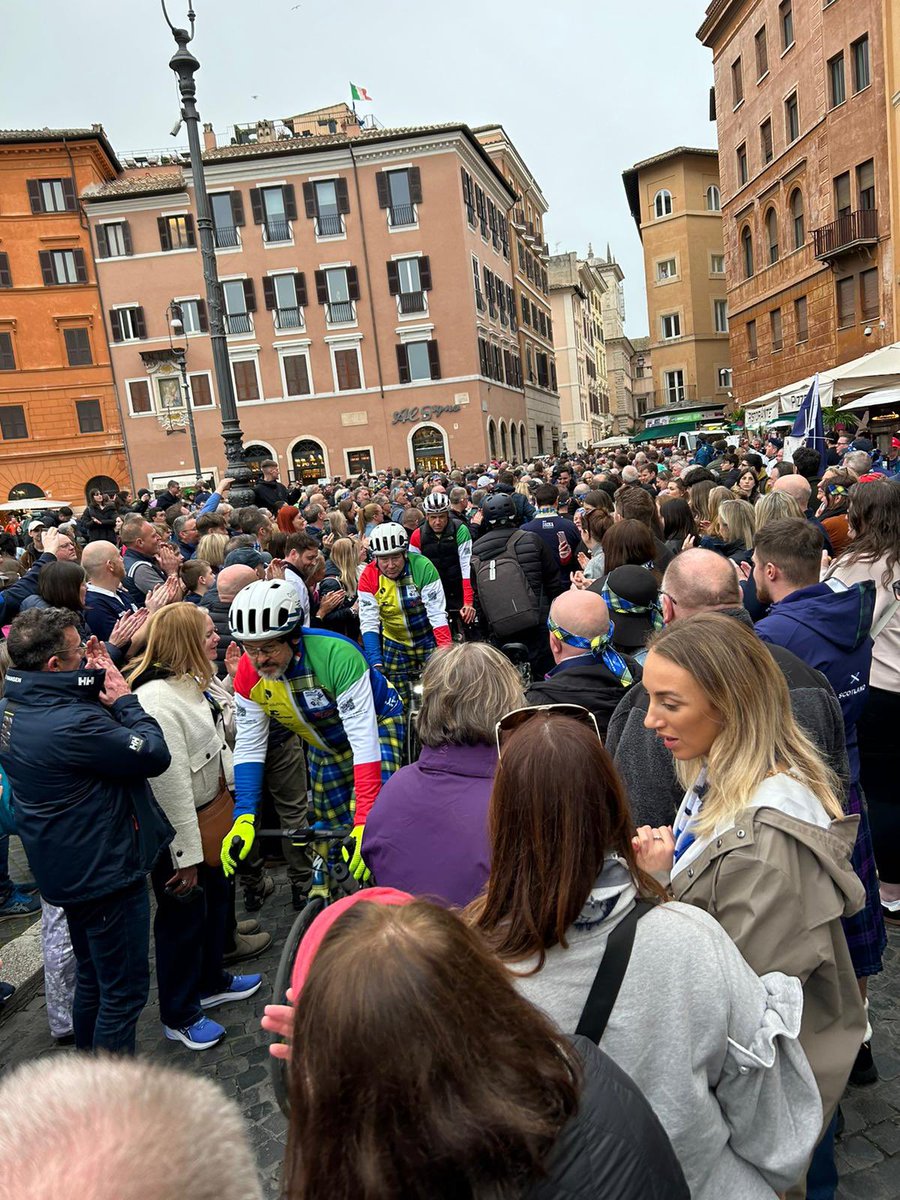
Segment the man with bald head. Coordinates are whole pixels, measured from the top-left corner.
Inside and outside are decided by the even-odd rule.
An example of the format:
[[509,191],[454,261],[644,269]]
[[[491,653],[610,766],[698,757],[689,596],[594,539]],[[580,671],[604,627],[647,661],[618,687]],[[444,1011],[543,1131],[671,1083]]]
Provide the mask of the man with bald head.
[[228,621],[228,612],[231,604],[237,594],[250,583],[255,582],[259,578],[254,567],[236,564],[222,569],[219,573],[213,586],[209,588],[199,604],[209,612],[219,636],[219,642],[216,649],[216,669],[220,679],[226,676],[225,654],[233,640]]
[[807,478],[798,474],[791,474],[779,478],[774,482],[772,490],[786,493],[796,500],[807,520],[818,528],[823,535],[825,551],[830,557],[834,557],[834,550],[824,527],[815,515],[815,509],[818,502],[818,497],[813,495],[812,485]]
[[87,589],[85,601],[85,620],[92,633],[102,642],[108,639],[116,623],[123,614],[138,611],[138,605],[121,582],[125,576],[124,561],[117,547],[109,541],[94,541],[84,547],[81,564],[87,575]]
[[[635,825],[670,825],[685,793],[677,779],[673,757],[653,730],[645,726],[649,696],[640,682],[624,695],[610,720],[605,743],[627,788]],[[666,571],[660,593],[665,624],[708,612],[719,612],[752,627],[752,620],[742,605],[738,574],[733,562],[707,549],[691,549],[678,554]],[[787,681],[794,717],[846,785],[849,779],[843,720],[839,703],[825,676],[782,647],[767,646]]]
[[526,697],[530,705],[563,703],[578,704],[590,710],[597,720],[601,736],[605,736],[610,718],[624,694],[641,675],[641,668],[635,661],[614,651],[609,641],[610,619],[607,606],[600,595],[586,590],[571,589],[559,595],[551,605],[548,620],[550,650],[555,664],[543,680],[533,684]]

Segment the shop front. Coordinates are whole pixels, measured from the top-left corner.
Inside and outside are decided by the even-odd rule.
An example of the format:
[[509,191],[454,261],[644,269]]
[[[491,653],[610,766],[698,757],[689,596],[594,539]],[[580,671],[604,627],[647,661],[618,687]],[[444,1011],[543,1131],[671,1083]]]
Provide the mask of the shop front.
[[411,434],[410,443],[414,468],[417,473],[426,473],[430,471],[447,471],[449,467],[445,432],[437,425],[422,425]]
[[311,439],[301,439],[294,444],[291,451],[291,455],[294,477],[297,483],[306,484],[315,484],[327,477],[326,462],[323,448],[320,443]]

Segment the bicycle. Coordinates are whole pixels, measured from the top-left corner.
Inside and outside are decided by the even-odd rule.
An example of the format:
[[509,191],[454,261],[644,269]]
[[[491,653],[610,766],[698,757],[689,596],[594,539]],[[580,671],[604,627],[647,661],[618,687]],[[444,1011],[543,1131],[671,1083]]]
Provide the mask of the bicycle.
[[419,676],[410,681],[409,693],[410,697],[406,719],[406,726],[404,752],[404,765],[408,765],[418,760],[421,749],[421,743],[418,736],[417,727],[417,717],[421,708],[423,691],[422,677]]
[[505,643],[500,648],[501,652],[506,656],[518,672],[521,678],[524,691],[528,691],[533,681],[533,672],[528,649],[523,643]]
[[[298,948],[309,926],[327,905],[337,899],[354,894],[360,886],[350,873],[347,863],[342,860],[329,861],[327,843],[346,842],[353,827],[333,828],[317,828],[310,826],[300,829],[260,830],[256,836],[288,838],[295,844],[312,846],[312,880],[308,902],[295,919],[281,952],[273,986],[273,1004],[284,1005],[288,1003],[287,996]],[[289,1062],[269,1056],[269,1071],[276,1102],[286,1117],[289,1113]],[[240,839],[236,837],[232,843],[232,858],[239,847]]]

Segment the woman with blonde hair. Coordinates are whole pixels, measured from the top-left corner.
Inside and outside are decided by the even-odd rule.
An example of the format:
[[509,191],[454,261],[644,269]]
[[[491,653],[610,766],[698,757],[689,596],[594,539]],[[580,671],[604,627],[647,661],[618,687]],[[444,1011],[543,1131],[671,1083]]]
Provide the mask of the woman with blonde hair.
[[744,501],[728,498],[719,503],[711,523],[708,535],[701,539],[700,548],[713,550],[738,563],[750,560],[755,528],[755,515],[753,507]]
[[866,1018],[841,920],[864,907],[864,889],[850,863],[859,818],[843,816],[839,783],[794,719],[785,678],[756,634],[725,615],[703,614],[673,622],[651,642],[642,680],[650,699],[645,723],[672,753],[685,794],[673,828],[640,827],[637,837],[638,862],[646,871],[668,874],[675,899],[697,905],[717,917],[756,973],[775,971],[798,977],[803,985],[803,1011],[799,1037],[815,1075],[823,1103],[825,1134],[813,1157],[813,1170],[824,1177],[833,1158],[833,1117],[866,1032]]
[[362,855],[379,885],[401,888],[448,905],[465,905],[479,893],[488,878],[490,855],[487,834],[487,811],[497,759],[494,726],[506,712],[526,705],[520,675],[500,652],[483,641],[454,644],[432,654],[422,678],[422,701],[416,728],[422,748],[418,761],[400,769],[383,787],[367,819]]
[[231,898],[219,859],[222,838],[232,823],[233,804],[227,785],[233,780],[232,758],[227,746],[221,707],[209,691],[214,675],[216,647],[219,639],[208,610],[183,602],[165,607],[151,617],[145,651],[128,671],[128,680],[142,707],[160,723],[172,760],[166,772],[151,781],[153,793],[175,830],[175,837],[150,874],[158,906],[154,926],[160,1015],[166,1037],[199,1052],[218,1044],[226,1029],[205,1014],[216,1006],[253,995],[260,986],[262,975],[232,976],[222,968]]
[[358,642],[360,638],[360,629],[358,615],[358,584],[363,565],[362,557],[365,553],[363,542],[346,536],[334,540],[325,569],[325,575],[319,587],[319,601],[332,592],[343,592],[343,597],[338,606],[323,613],[319,611],[318,618],[323,626]]
[[222,569],[226,555],[229,538],[225,533],[217,532],[209,532],[199,539],[195,556],[203,561],[208,562],[216,574]]
[[335,540],[346,538],[349,534],[347,519],[344,514],[338,509],[332,509],[327,512],[326,517],[326,522],[330,524],[330,531]]
[[[761,495],[752,510],[755,523],[755,533],[759,533],[765,526],[773,521],[791,518],[805,518],[805,513],[795,498],[786,492],[774,490]],[[752,555],[741,563],[743,606],[754,622],[761,620],[768,611],[768,605],[763,605],[757,597],[756,586],[752,568]]]

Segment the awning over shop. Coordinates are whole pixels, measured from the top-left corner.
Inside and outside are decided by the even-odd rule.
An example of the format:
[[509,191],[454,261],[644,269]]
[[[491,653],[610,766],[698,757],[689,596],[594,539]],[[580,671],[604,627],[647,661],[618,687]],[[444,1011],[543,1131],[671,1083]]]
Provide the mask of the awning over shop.
[[842,412],[891,405],[900,408],[900,386],[890,388],[883,388],[869,393],[843,406],[838,410]]
[[[878,349],[819,374],[820,399],[823,407],[830,407],[836,398],[856,395],[868,389],[883,389],[900,382],[900,341]],[[744,417],[747,427],[758,428],[784,413],[798,410],[812,383],[813,375],[792,384],[775,390],[757,398],[746,406]]]
[[642,431],[629,440],[635,443],[668,438],[675,436],[679,433],[697,429],[697,419],[690,419],[657,425]]
[[796,411],[788,413],[784,413],[768,422],[766,428],[770,429],[775,428],[788,428],[792,427],[797,415]]

